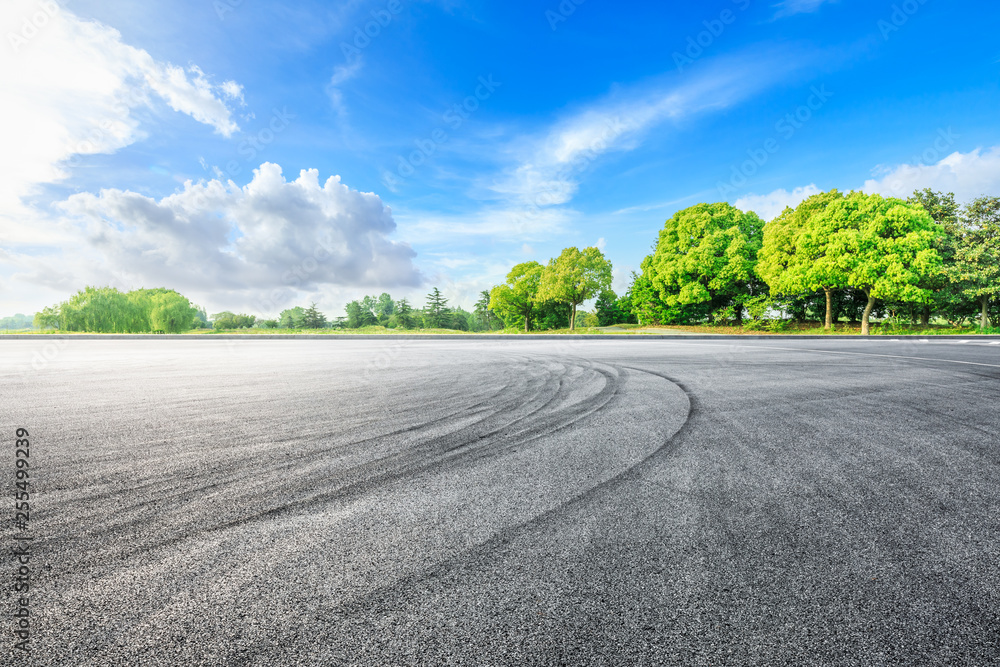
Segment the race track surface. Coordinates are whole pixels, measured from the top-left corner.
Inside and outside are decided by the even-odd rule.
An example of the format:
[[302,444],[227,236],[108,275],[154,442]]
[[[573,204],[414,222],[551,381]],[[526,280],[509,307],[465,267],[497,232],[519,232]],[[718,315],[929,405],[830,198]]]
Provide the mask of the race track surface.
[[[1000,665],[1000,347],[983,341],[728,340],[361,341],[330,340],[0,340],[6,505],[13,515],[14,428],[31,434],[32,665]],[[3,660],[14,660],[10,590],[5,591]]]

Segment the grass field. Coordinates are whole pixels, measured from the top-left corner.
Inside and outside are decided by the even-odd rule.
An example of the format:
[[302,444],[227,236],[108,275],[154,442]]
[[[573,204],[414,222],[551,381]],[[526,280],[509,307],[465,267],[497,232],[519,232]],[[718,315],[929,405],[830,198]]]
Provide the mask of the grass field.
[[[713,325],[644,326],[635,324],[621,324],[608,327],[580,327],[571,332],[568,328],[542,331],[529,331],[530,335],[620,335],[625,334],[642,335],[679,333],[729,335],[827,335],[832,336],[861,335],[861,323],[837,323],[832,331],[825,331],[819,322],[796,323],[784,321],[777,324]],[[193,330],[183,334],[189,336],[240,335],[331,335],[476,335],[476,333],[447,329],[392,329],[380,326],[370,326],[357,329],[266,329],[260,328],[225,330]],[[873,321],[871,325],[871,336],[917,335],[922,336],[955,335],[1000,335],[1000,327],[981,329],[975,326],[958,328],[944,325],[918,326]],[[63,335],[75,335],[83,332],[12,330],[6,330],[2,334]],[[524,330],[505,330],[479,333],[496,335],[500,334],[515,336],[524,334]]]

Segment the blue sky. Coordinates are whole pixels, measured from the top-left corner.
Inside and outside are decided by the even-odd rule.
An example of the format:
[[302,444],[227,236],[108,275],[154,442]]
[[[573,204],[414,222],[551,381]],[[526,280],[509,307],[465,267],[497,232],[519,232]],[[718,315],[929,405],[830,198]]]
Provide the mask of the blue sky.
[[39,310],[88,284],[174,287],[211,311],[227,308],[264,316],[314,299],[333,316],[351,299],[383,291],[420,303],[433,285],[467,308],[516,262],[545,261],[567,246],[600,245],[616,268],[616,289],[623,290],[668,216],[697,202],[725,200],[769,218],[813,192],[838,187],[906,196],[918,186],[954,191],[960,200],[1000,191],[1000,140],[997,130],[1000,43],[994,38],[1000,7],[980,2],[824,0],[608,3],[601,0],[493,3],[456,0],[279,3],[250,0],[152,0],[143,3],[88,0],[13,0],[2,9],[2,82],[15,101],[0,125],[7,150],[0,173],[10,186],[0,200],[0,315]]

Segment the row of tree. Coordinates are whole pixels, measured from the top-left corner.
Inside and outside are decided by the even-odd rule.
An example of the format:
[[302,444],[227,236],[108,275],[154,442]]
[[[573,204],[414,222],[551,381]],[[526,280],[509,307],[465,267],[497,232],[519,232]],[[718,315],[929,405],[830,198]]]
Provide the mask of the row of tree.
[[[596,297],[596,313],[584,313],[586,326],[636,322],[644,324],[681,324],[764,319],[777,313],[802,321],[821,317],[828,328],[842,318],[860,322],[866,335],[871,317],[907,316],[926,325],[937,315],[957,326],[976,316],[984,328],[989,326],[1000,298],[1000,197],[982,197],[961,208],[952,195],[924,189],[907,200],[833,190],[810,197],[766,224],[758,216],[725,203],[699,204],[678,212],[665,223],[652,253],[645,258],[623,297],[611,292],[612,266],[597,247],[567,249],[544,265],[533,261],[514,265],[503,283],[481,293],[473,312],[450,306],[436,286],[419,309],[386,293],[349,302],[345,315],[330,322],[315,304],[283,310],[276,320],[223,311],[212,316],[211,326],[220,330],[252,327],[306,329],[382,326],[395,329],[440,328],[467,331],[491,331],[506,328],[533,329],[576,328],[580,305]],[[66,301],[37,313],[32,323],[39,328],[117,333],[178,332],[211,325],[205,313],[172,289],[142,289],[124,293],[110,287],[86,287]]]
[[207,319],[204,310],[192,305],[187,298],[172,290],[162,288],[152,289],[141,289],[124,292],[112,287],[92,287],[88,286],[60,304],[46,308],[34,315],[33,322],[34,326],[41,329],[54,328],[67,331],[114,333],[135,333],[154,332],[177,333],[189,330],[196,326],[207,326]]
[[470,312],[458,307],[449,307],[447,300],[436,286],[426,297],[424,306],[420,309],[415,309],[407,299],[395,300],[387,293],[383,293],[378,296],[367,296],[346,304],[346,318],[338,318],[337,325],[350,329],[355,329],[370,326],[381,326],[394,329],[444,329],[464,331],[487,331],[495,329],[495,318],[478,303],[474,312]]
[[905,201],[857,192],[845,194],[835,190],[813,196],[766,224],[754,213],[745,213],[727,204],[700,204],[674,214],[660,233],[654,253],[644,259],[630,289],[631,310],[641,322],[680,323],[761,317],[778,309],[799,319],[816,310],[816,300],[821,297],[826,328],[842,314],[861,322],[863,335],[868,333],[872,313],[910,313],[926,325],[935,313],[958,325],[979,310],[981,327],[989,327],[991,303],[1000,295],[1000,197],[983,197],[960,209],[952,195],[925,190]]
[[534,261],[518,264],[508,273],[505,283],[494,287],[489,292],[488,309],[496,313],[506,325],[512,327],[522,325],[525,332],[533,328],[554,328],[552,324],[560,324],[566,314],[570,330],[575,330],[578,306],[611,288],[612,265],[595,246],[581,250],[572,246],[563,250],[559,257],[552,259],[544,266]]

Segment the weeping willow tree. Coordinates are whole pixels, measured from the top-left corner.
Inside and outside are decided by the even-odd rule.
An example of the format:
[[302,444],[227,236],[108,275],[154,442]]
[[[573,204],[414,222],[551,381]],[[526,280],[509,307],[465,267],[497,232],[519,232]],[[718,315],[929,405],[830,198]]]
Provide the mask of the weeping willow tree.
[[198,315],[198,309],[192,306],[187,298],[174,291],[163,288],[134,290],[124,293],[113,287],[94,287],[88,286],[58,305],[46,308],[35,315],[34,324],[40,328],[55,328],[66,331],[110,333],[139,333],[157,331],[176,333],[191,329]]

